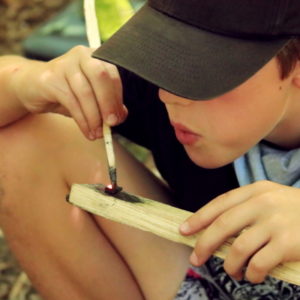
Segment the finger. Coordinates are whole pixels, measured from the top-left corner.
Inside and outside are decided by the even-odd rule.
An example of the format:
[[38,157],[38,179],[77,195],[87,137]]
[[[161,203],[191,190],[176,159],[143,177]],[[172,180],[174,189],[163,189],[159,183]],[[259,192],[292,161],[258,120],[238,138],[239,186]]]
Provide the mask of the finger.
[[194,251],[198,258],[199,264],[203,264],[228,238],[234,236],[242,230],[255,222],[258,208],[251,203],[247,202],[231,209],[224,213],[216,219],[213,223],[209,225],[199,237],[197,241],[196,246]]
[[237,188],[230,191],[217,197],[211,201],[206,205],[195,213],[184,222],[180,227],[180,232],[185,235],[189,234],[193,234],[198,231],[204,228],[210,224],[224,212],[237,205],[248,200],[252,197],[259,194],[263,190],[269,188],[269,184],[261,182],[259,184],[257,183],[252,184]]
[[106,69],[110,74],[110,76],[112,80],[112,82],[115,88],[114,91],[115,91],[117,102],[118,100],[121,105],[123,104],[123,88],[120,75],[116,66],[112,64],[106,63],[105,65]]
[[228,253],[224,262],[224,268],[227,273],[232,277],[240,281],[243,277],[243,269],[247,264],[252,255],[264,246],[270,239],[270,235],[268,231],[264,227],[257,224],[241,233],[241,235],[237,237],[230,248]]
[[[123,103],[123,89],[121,79],[118,70],[115,65],[107,63],[105,63],[105,67],[107,71],[110,76],[110,81],[113,87],[114,94],[112,106],[114,107],[113,110],[115,112],[118,119],[118,123],[122,122],[126,118],[128,113],[127,109]],[[108,122],[109,125],[116,125],[114,124],[110,124],[112,123]],[[105,115],[109,116],[109,112]],[[106,117],[106,121],[107,123],[107,119]]]
[[245,276],[250,282],[255,283],[261,283],[269,272],[282,262],[283,255],[280,250],[280,244],[275,241],[271,241],[253,256],[249,262],[246,271]]
[[54,113],[55,113],[63,115],[69,117],[71,117],[70,112],[62,105],[57,104],[53,109],[50,110]]
[[98,130],[102,123],[100,113],[98,108],[97,101],[92,88],[89,82],[85,76],[80,69],[75,66],[73,68],[71,67],[66,70],[66,79],[68,82],[71,89],[76,97],[79,104],[83,113],[88,124],[89,130],[91,134],[95,137],[101,137],[98,135],[103,133]]
[[73,93],[69,86],[67,81],[66,81],[62,83],[62,86],[67,86],[67,89],[55,89],[55,93],[54,97],[56,98],[56,102],[59,103],[69,111],[69,115],[73,118],[79,127],[80,129],[87,138],[92,140],[96,137],[91,136],[91,135],[87,121],[85,118],[80,106],[75,95]]
[[103,119],[108,125],[112,126],[118,124],[124,120],[124,114],[121,84],[121,80],[119,74],[116,69],[116,67],[100,61],[93,59],[94,60],[88,59],[90,60],[81,60],[81,67],[86,76],[89,80],[93,88],[97,101],[99,109],[101,113]]

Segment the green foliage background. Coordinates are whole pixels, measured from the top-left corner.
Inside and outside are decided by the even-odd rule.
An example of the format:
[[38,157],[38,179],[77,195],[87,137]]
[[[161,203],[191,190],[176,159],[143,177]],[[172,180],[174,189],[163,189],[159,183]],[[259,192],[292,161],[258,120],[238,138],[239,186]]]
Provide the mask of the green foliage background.
[[129,20],[134,13],[145,1],[143,0],[96,0],[96,8],[99,26],[102,41],[105,41],[121,27],[125,23]]

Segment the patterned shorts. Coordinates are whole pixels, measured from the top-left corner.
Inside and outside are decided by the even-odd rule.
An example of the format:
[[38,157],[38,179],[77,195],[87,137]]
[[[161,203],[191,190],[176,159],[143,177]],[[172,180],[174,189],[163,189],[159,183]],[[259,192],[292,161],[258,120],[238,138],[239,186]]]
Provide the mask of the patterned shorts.
[[192,267],[189,269],[183,282],[182,283],[174,300],[255,300],[300,300],[300,286],[298,286],[269,277],[261,284],[252,284],[245,280],[237,281],[228,276],[223,267],[223,260],[213,257],[205,265],[198,268]]

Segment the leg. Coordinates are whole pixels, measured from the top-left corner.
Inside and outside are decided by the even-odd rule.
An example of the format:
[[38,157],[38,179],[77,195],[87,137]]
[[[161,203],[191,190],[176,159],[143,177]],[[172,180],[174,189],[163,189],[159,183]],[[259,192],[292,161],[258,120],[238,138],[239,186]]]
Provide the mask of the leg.
[[[67,118],[51,114],[29,117],[0,131],[0,146],[4,154],[0,158],[0,183],[2,189],[0,217],[1,224],[11,248],[34,284],[45,299],[85,300],[114,299],[145,299],[149,300],[172,299],[187,267],[190,250],[183,246],[172,243],[146,233],[93,216],[65,202],[64,199],[72,183],[108,183],[108,178],[105,154],[102,142],[88,142],[80,133],[73,121]],[[163,201],[168,201],[167,194],[151,175],[122,149],[117,147],[117,158],[120,183],[127,191]]]

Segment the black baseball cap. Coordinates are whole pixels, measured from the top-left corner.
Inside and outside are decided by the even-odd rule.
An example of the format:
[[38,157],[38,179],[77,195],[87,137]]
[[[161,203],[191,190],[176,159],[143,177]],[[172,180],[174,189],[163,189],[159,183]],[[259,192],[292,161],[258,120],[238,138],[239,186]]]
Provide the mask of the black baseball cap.
[[300,0],[149,0],[122,28],[98,49],[94,52],[93,56],[129,70],[143,78],[168,91],[179,96],[195,100],[201,100],[210,99],[227,92],[239,85],[253,75],[281,50],[290,39],[296,36],[300,36]]

